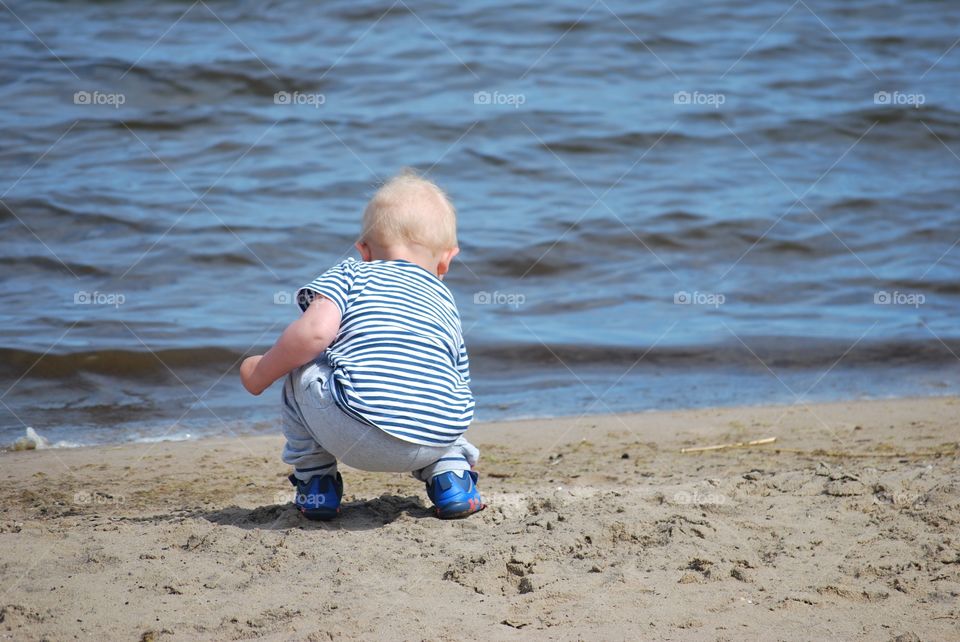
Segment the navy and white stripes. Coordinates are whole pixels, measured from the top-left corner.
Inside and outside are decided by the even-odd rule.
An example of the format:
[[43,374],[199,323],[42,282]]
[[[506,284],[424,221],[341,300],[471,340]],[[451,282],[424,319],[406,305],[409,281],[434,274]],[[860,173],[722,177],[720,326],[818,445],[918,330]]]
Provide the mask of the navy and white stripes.
[[334,370],[334,391],[338,406],[348,414],[405,441],[432,446],[452,444],[468,427],[473,417],[474,401],[470,388],[469,362],[463,339],[459,314],[449,289],[435,276],[414,263],[401,260],[360,262],[349,258],[300,289],[297,301],[304,310],[318,293],[336,304],[342,315],[339,334],[327,351],[327,357]]

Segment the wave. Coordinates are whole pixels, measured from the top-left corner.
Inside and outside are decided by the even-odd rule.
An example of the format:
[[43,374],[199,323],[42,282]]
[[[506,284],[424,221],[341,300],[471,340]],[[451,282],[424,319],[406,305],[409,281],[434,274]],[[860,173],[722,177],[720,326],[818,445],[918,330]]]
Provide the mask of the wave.
[[[960,113],[926,104],[922,110],[894,106],[875,106],[812,118],[790,118],[774,124],[752,128],[736,129],[738,136],[760,136],[776,144],[792,144],[799,140],[835,142],[838,135],[857,139],[874,126],[869,140],[883,140],[907,147],[926,147],[960,139]],[[575,136],[547,137],[537,147],[555,154],[590,155],[616,154],[648,149],[657,143],[657,149],[668,149],[671,145],[726,146],[739,144],[719,122],[728,122],[725,114],[714,111],[702,111],[691,114],[692,119],[712,122],[711,134],[695,133],[690,128],[686,132],[678,130],[643,132],[625,132],[603,135],[590,135],[579,133]],[[501,158],[484,158],[499,166],[503,163]],[[873,96],[864,99],[872,103]]]
[[79,447],[81,444],[75,442],[61,441],[52,442],[45,437],[39,434],[31,427],[27,427],[24,436],[19,438],[9,445],[8,449],[13,451],[34,450],[54,448],[72,448]]
[[153,231],[153,226],[104,213],[91,211],[87,208],[70,207],[50,199],[33,197],[23,198],[8,197],[4,199],[4,207],[0,207],[0,221],[16,220],[17,216],[35,227],[39,224],[50,225],[67,225],[73,228],[80,225],[100,227],[117,226],[138,232]]
[[110,276],[109,272],[96,266],[42,256],[25,256],[21,257],[0,257],[0,266],[8,266],[14,269],[20,278],[27,270],[34,269],[41,271],[55,272],[62,273],[65,267],[72,274],[78,276],[86,276],[105,277]]
[[380,22],[393,18],[412,15],[413,13],[407,5],[403,3],[395,3],[384,9],[382,5],[366,7],[357,7],[335,12],[335,17],[343,20],[347,22],[356,22],[368,26],[375,21]]
[[161,95],[191,95],[199,90],[215,91],[221,95],[272,97],[278,91],[289,91],[293,88],[310,88],[320,92],[316,75],[307,72],[300,78],[289,75],[283,75],[282,71],[272,72],[259,63],[246,65],[210,64],[179,64],[169,61],[142,61],[131,68],[129,61],[110,60],[99,62],[98,68],[102,74],[104,69],[126,75],[131,81],[154,87]]
[[655,215],[650,219],[655,222],[678,223],[688,223],[702,220],[706,217],[700,214],[683,210],[670,210]]
[[[813,219],[799,214],[787,218],[775,229],[771,230],[771,221],[766,219],[714,220],[685,211],[672,211],[643,217],[641,213],[622,217],[622,221],[609,217],[580,221],[559,220],[548,225],[542,241],[528,244],[518,248],[478,248],[470,252],[484,267],[484,271],[493,276],[511,278],[570,275],[592,266],[597,256],[616,257],[621,260],[631,262],[652,252],[665,257],[670,256],[687,261],[692,252],[738,256],[749,250],[752,256],[782,257],[786,254],[802,257],[829,257],[837,255],[833,236]],[[788,228],[794,218],[799,220],[797,231]]]
[[514,158],[503,155],[481,152],[474,149],[468,148],[464,150],[464,154],[468,156],[476,159],[490,166],[503,171],[513,177],[522,177],[526,179],[531,179],[548,180],[552,175],[552,171],[546,169],[529,167],[519,162]]
[[103,123],[103,127],[123,132],[130,130],[138,132],[148,131],[165,132],[192,131],[201,130],[216,124],[218,117],[206,116],[187,117],[181,112],[157,110],[151,113],[151,118],[131,118],[122,122],[108,121]]
[[476,364],[492,363],[507,364],[513,368],[555,366],[640,366],[664,368],[731,369],[750,369],[763,368],[799,370],[831,368],[842,357],[838,367],[907,366],[923,366],[956,362],[955,353],[960,353],[960,339],[862,341],[851,351],[849,341],[791,337],[742,337],[749,349],[739,342],[668,347],[622,346],[589,346],[566,344],[542,344],[470,345],[471,361]]
[[[815,141],[819,140],[832,141],[839,134],[858,139],[871,127],[876,126],[869,138],[895,140],[907,147],[941,145],[937,138],[946,141],[960,139],[960,113],[926,103],[922,109],[908,108],[899,105],[879,106],[852,110],[816,118],[793,118],[769,127],[759,129],[755,132],[776,143],[793,143],[799,140]],[[872,104],[874,96],[866,96],[863,100]],[[897,125],[900,127],[882,127],[885,125]],[[936,136],[926,128],[936,132]]]
[[643,38],[642,42],[636,39],[629,40],[626,44],[626,48],[632,51],[648,54],[652,50],[659,53],[663,51],[668,51],[672,49],[693,49],[699,46],[695,41],[659,34],[661,35],[652,35]]
[[[921,340],[903,340],[861,341],[850,351],[851,340],[785,337],[742,337],[749,349],[739,342],[675,346],[543,344],[539,343],[471,343],[470,352],[474,368],[498,370],[506,366],[516,370],[569,366],[621,367],[632,365],[661,368],[750,369],[769,367],[775,369],[824,369],[834,365],[842,355],[841,367],[904,366],[920,366],[951,363],[956,359],[953,353],[960,353],[960,338]],[[109,376],[124,380],[150,379],[169,374],[168,368],[177,372],[198,371],[215,372],[218,376],[240,362],[246,353],[223,347],[199,347],[156,351],[102,350],[54,355],[9,348],[0,348],[0,372],[15,378],[28,371],[31,378],[59,379],[88,374]]]
[[[18,451],[52,449],[70,449],[98,445],[102,443],[112,443],[112,441],[104,442],[88,432],[78,431],[84,437],[83,441],[63,440],[52,440],[39,433],[32,427],[27,427],[24,434],[6,445],[0,444],[0,451]],[[143,444],[153,444],[167,442],[194,441],[211,434],[183,431],[171,432],[164,430],[162,434],[156,435],[151,434],[140,436],[133,434],[125,434],[116,441]]]
[[566,137],[556,140],[539,143],[538,147],[549,152],[587,155],[592,154],[605,154],[627,150],[648,149],[659,141],[658,146],[673,143],[693,141],[698,138],[684,134],[672,132],[653,132],[647,133],[633,132],[601,136],[584,136]]
[[150,352],[125,350],[97,350],[58,354],[48,354],[13,348],[0,348],[0,373],[16,378],[27,373],[33,378],[68,378],[83,374],[103,375],[132,380],[144,378],[165,377],[170,375],[169,370],[223,370],[238,362],[245,355],[232,349],[217,347],[200,347],[196,348],[167,349]]
[[195,253],[190,256],[190,260],[196,263],[223,266],[240,266],[247,265],[252,266],[260,264],[250,253],[228,252],[219,252],[215,254],[203,254]]

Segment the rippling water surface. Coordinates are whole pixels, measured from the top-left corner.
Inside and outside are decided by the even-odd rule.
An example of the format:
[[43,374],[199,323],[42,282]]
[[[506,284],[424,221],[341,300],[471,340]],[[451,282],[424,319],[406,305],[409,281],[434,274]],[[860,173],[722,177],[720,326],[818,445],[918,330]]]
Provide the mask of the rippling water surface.
[[960,6],[949,2],[600,2],[588,3],[241,2],[79,3],[12,2],[1,12],[0,284],[0,442],[8,443],[29,425],[48,437],[77,443],[268,430],[276,419],[276,399],[244,396],[233,367],[243,354],[266,347],[297,313],[285,296],[351,251],[363,203],[379,181],[406,165],[426,171],[450,192],[460,212],[461,258],[448,280],[458,299],[473,360],[479,419],[656,408],[958,392],[960,283],[960,109],[958,105]]

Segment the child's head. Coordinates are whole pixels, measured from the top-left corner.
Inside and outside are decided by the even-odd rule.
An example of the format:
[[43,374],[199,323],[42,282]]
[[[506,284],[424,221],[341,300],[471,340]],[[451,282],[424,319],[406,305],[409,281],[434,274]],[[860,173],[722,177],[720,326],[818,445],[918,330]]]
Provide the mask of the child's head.
[[433,182],[408,169],[386,182],[373,196],[364,211],[362,232],[357,246],[365,260],[402,258],[417,263],[441,276],[448,270],[449,263],[458,252],[456,229],[456,212],[446,194]]

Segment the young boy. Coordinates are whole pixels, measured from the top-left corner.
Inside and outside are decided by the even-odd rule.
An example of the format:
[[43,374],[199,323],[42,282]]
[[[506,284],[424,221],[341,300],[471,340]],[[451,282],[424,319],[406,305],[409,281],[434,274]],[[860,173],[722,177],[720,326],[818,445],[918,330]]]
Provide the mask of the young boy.
[[458,311],[451,293],[442,281],[458,251],[455,211],[444,192],[430,181],[405,171],[378,190],[364,210],[362,235],[356,245],[363,262],[348,258],[299,290],[297,300],[303,311],[265,355],[246,358],[239,369],[243,386],[256,396],[283,376],[283,430],[287,441],[281,458],[296,469],[289,479],[297,488],[295,504],[308,519],[328,520],[339,514],[344,482],[337,470],[338,461],[364,471],[411,472],[424,483],[440,519],[465,517],[484,508],[476,483],[478,476],[473,470],[480,452],[463,437],[473,417],[474,402],[470,387],[469,365]]

